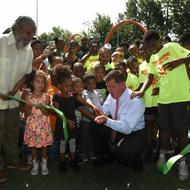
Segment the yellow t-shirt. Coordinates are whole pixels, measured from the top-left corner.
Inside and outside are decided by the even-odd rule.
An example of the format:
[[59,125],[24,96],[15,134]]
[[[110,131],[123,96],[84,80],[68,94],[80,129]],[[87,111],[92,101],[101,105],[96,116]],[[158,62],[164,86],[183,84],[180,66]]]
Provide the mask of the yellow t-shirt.
[[93,56],[94,55],[90,56],[84,65],[84,69],[85,68],[87,73],[93,72],[93,63],[99,60],[99,55],[95,55]]
[[185,64],[180,65],[172,70],[170,71],[163,68],[162,66],[167,63],[174,60],[186,57],[189,53],[190,55],[190,51],[182,47],[179,44],[172,42],[165,44],[163,48],[157,53],[151,56],[150,61],[149,67],[149,71],[148,72],[158,77],[159,86],[160,90],[159,89],[158,103],[166,104],[173,103],[190,101],[189,84],[189,80],[185,66]]
[[114,69],[114,67],[109,63],[108,63],[104,65],[105,67],[105,69],[106,71]]
[[143,61],[143,59],[141,58],[137,58],[137,60],[139,64],[140,65]]
[[[156,78],[154,76],[154,79],[152,83],[149,88],[145,91],[143,98],[144,103],[147,108],[153,107],[157,107],[157,102],[158,96],[152,96],[153,89],[158,87],[158,82]],[[148,76],[148,65],[149,65],[146,60],[142,62],[139,66],[139,83],[144,83],[146,80]]]
[[128,73],[126,82],[126,86],[130,89],[132,90],[136,90],[139,86],[140,85],[139,81],[139,77],[129,72]]

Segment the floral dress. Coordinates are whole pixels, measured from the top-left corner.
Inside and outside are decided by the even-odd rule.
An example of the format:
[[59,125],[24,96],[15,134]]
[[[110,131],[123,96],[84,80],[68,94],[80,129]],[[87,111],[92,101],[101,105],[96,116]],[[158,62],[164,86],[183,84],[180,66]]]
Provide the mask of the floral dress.
[[[24,137],[24,143],[29,147],[33,147],[38,148],[45,147],[52,144],[53,142],[52,132],[51,130],[50,121],[48,116],[43,114],[39,108],[33,106],[32,109],[31,115],[27,118],[26,123],[26,127]],[[42,93],[44,94],[42,96],[38,98],[34,97],[31,97],[30,100],[32,103],[36,103],[45,104],[46,100],[46,93]]]

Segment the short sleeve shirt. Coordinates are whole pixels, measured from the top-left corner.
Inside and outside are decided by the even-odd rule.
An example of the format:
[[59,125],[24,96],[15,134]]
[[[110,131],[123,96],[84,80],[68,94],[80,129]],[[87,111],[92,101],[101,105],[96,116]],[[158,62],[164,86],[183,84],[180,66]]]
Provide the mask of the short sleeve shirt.
[[[149,108],[151,107],[155,107],[157,106],[157,102],[158,96],[152,96],[153,89],[158,87],[158,82],[155,76],[153,80],[153,81],[149,88],[146,90],[144,94],[143,99],[145,106],[145,107]],[[148,67],[149,65],[146,60],[142,62],[139,66],[139,83],[144,83],[146,80],[148,76]]]
[[161,50],[157,53],[151,56],[150,60],[149,69],[149,73],[157,76],[158,77],[159,87],[160,91],[159,89],[158,103],[166,104],[190,101],[189,84],[189,80],[186,69],[185,64],[182,64],[172,70],[171,71],[163,68],[163,65],[171,61],[182,58],[187,57],[190,53],[190,51],[182,47],[179,44],[172,42],[165,44]]

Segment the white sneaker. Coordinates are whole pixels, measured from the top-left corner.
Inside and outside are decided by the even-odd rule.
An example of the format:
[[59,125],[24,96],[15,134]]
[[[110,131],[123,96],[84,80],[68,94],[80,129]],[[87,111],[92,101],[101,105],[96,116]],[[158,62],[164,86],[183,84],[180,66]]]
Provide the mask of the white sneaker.
[[41,174],[44,175],[48,175],[49,171],[47,167],[47,159],[43,159],[42,157],[41,166]]
[[37,175],[39,170],[39,162],[35,159],[36,160],[32,160],[32,164],[33,166],[31,170],[31,175]]
[[166,158],[164,153],[160,153],[157,163],[157,167],[159,167],[161,165],[165,165],[166,163]]
[[184,181],[187,179],[188,179],[189,175],[188,166],[185,160],[183,160],[179,162],[178,175],[179,180]]

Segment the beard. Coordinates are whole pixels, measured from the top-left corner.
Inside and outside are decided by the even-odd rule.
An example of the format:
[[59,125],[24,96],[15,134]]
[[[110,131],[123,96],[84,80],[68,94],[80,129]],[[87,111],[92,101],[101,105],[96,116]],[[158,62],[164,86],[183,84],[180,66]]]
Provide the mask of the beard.
[[16,48],[18,49],[22,49],[26,46],[21,39],[17,36],[15,36]]

